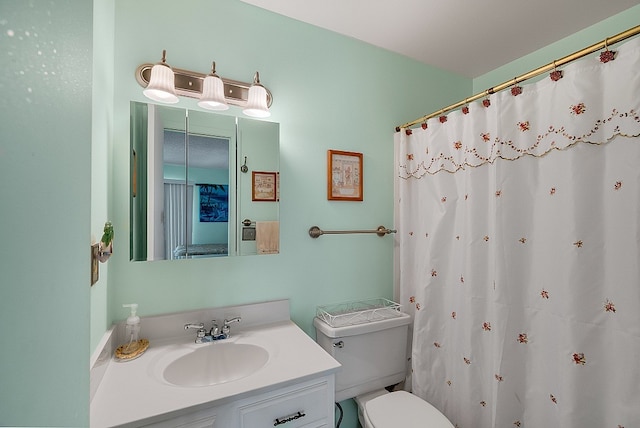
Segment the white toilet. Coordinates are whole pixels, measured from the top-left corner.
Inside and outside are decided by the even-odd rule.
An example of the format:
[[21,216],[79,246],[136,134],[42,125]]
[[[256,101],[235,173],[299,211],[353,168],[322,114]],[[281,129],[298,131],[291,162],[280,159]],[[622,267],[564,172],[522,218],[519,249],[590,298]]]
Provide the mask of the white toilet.
[[396,317],[341,327],[333,327],[318,318],[313,319],[318,343],[343,366],[336,376],[336,403],[353,397],[357,404],[360,423],[365,428],[453,428],[452,424],[445,416],[429,403],[405,391],[388,392],[385,388],[403,381],[406,375],[406,356],[409,315],[398,312]]

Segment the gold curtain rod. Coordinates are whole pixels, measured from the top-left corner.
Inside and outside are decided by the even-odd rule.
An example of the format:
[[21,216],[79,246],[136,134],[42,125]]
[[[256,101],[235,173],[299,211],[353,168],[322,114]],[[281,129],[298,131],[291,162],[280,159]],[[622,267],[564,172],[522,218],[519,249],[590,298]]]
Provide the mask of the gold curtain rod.
[[594,44],[550,63],[521,75],[515,78],[500,84],[442,109],[397,127],[396,132],[403,128],[408,128],[419,123],[427,122],[427,120],[463,106],[471,102],[487,96],[505,89],[520,82],[527,80],[546,72],[595,52],[603,48],[607,49],[611,45],[640,34],[640,25],[610,37],[606,38],[600,42]]

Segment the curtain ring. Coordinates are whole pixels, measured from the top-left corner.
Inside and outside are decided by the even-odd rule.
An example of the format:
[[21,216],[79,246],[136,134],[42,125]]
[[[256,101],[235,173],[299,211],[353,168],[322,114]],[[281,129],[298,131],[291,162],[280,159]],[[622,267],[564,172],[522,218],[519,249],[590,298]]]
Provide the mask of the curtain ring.
[[513,81],[513,85],[511,89],[511,94],[514,96],[520,95],[522,92],[522,87],[518,86],[518,82],[517,77],[514,77]]
[[608,38],[605,38],[604,43],[605,51],[601,52],[599,58],[601,63],[606,63],[615,59],[616,52],[614,51],[610,51],[608,48]]
[[461,109],[462,113],[466,115],[467,114],[469,113],[469,98],[465,98],[464,100],[464,104],[463,104]]
[[493,88],[492,88],[485,90],[485,97],[482,102],[483,106],[487,108],[489,107],[491,103],[490,104],[489,96],[492,92],[493,94]]
[[558,71],[557,68],[556,60],[554,60],[553,63],[553,70],[550,74],[550,77],[552,81],[557,81],[563,77],[563,73],[562,71]]

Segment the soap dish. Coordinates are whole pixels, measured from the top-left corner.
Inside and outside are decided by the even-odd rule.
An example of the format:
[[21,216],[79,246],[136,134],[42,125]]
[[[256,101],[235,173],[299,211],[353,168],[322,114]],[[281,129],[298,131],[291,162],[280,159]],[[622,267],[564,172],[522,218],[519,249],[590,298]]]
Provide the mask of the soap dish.
[[115,359],[118,361],[129,361],[137,358],[145,352],[149,346],[149,339],[141,339],[137,341],[137,348],[132,352],[127,352],[129,347],[134,344],[128,343],[120,346],[116,349],[115,354]]

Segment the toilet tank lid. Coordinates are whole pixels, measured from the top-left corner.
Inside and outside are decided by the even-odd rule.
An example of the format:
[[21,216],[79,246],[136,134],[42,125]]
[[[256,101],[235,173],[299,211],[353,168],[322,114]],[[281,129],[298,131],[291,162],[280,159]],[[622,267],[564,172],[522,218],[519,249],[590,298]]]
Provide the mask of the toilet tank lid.
[[374,428],[400,427],[407,428],[455,428],[452,424],[444,415],[428,402],[423,400],[416,396],[405,391],[399,391],[383,395],[368,401],[365,405],[365,409],[368,417]]
[[314,325],[317,331],[331,338],[351,336],[373,332],[401,326],[408,325],[411,321],[410,315],[399,312],[397,317],[363,323],[355,325],[351,325],[340,327],[333,327],[318,318],[314,318]]

